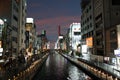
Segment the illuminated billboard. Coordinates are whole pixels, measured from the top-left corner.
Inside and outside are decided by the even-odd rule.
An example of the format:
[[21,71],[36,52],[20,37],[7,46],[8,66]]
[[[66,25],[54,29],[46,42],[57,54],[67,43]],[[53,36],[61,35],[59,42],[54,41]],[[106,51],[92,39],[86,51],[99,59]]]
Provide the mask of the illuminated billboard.
[[2,48],[2,41],[0,41],[0,48]]
[[32,18],[26,18],[26,23],[34,23],[34,19]]
[[59,36],[59,39],[63,39],[63,36]]
[[93,47],[93,38],[91,37],[87,38],[86,39],[86,45],[91,48]]
[[114,49],[114,53],[116,56],[120,56],[120,49],[116,49],[115,51]]

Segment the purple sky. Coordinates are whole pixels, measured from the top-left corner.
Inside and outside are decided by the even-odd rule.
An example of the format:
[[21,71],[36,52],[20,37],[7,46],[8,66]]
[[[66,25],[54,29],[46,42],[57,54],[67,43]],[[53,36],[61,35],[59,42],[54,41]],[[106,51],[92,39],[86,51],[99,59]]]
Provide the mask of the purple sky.
[[80,0],[27,0],[27,17],[30,17],[34,18],[36,26],[37,26],[37,32],[40,33],[41,33],[41,30],[46,30],[48,40],[53,41],[51,42],[55,42],[57,40],[58,32],[58,27],[60,24],[61,28],[61,32],[62,34],[66,34],[67,30],[68,29],[70,24],[74,22],[80,22],[81,9],[80,6]]

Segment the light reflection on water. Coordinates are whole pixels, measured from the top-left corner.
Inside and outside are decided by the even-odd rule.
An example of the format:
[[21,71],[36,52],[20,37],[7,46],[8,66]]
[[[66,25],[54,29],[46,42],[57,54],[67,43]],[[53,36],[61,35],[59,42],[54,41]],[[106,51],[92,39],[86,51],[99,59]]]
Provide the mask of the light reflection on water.
[[82,72],[76,67],[71,65],[68,70],[69,75],[67,79],[70,80],[85,80],[87,76],[88,75],[86,75]]
[[50,58],[48,56],[46,63],[46,67],[49,67],[49,62]]
[[75,66],[68,61],[66,60],[68,59],[66,59],[60,55],[56,53],[51,53],[53,54],[50,54],[42,68],[39,72],[35,77],[33,80],[87,80],[85,78],[85,74]]

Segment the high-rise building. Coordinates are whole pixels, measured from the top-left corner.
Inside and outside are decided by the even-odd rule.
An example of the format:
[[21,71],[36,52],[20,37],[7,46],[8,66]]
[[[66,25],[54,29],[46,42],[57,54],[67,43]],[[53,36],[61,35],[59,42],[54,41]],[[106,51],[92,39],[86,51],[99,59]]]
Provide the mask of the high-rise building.
[[19,22],[18,35],[18,51],[23,50],[26,48],[25,45],[25,24],[26,20],[25,22],[26,18],[26,7],[27,9],[26,5],[27,7],[26,0],[20,0],[19,13]]
[[[120,1],[118,0],[85,0],[84,2],[84,0],[80,3],[82,4],[81,9],[82,7],[81,25],[82,29],[82,40],[84,40],[88,37],[92,36],[93,38],[93,52],[94,56],[93,57],[98,59],[99,56],[99,61],[103,61],[105,56],[110,58],[114,57],[114,50],[118,48],[119,48],[118,38],[118,34],[120,31],[119,32],[119,27],[118,25],[120,24],[119,20],[120,22]],[[91,29],[92,33],[89,33]],[[90,17],[91,15],[91,19]]]
[[[7,35],[6,33],[6,39],[2,42],[6,44],[3,45],[6,45],[4,50],[9,50],[11,54],[9,55],[17,55],[18,51],[18,49],[21,43],[18,42],[21,41],[18,35],[21,34],[22,31],[21,31],[24,25],[24,19],[26,11],[26,6],[25,8],[26,4],[25,6],[26,1],[24,0],[0,0],[0,18],[2,19],[6,19],[6,31]],[[23,41],[24,43],[24,40]]]
[[77,47],[80,43],[81,45],[81,27],[80,23],[72,23],[69,28],[70,28],[69,34],[70,42],[71,50],[76,51],[77,51]]
[[[93,5],[92,7],[93,3],[89,0],[84,0],[86,1],[82,0],[81,4],[82,4],[81,8],[82,8],[81,23],[81,29],[82,41],[82,45],[88,44],[87,43],[86,44],[87,40],[91,38],[91,40],[94,40],[92,39],[94,35],[93,34],[94,29],[93,16]],[[91,45],[92,46],[87,45],[89,49],[89,52],[93,54],[93,46]],[[94,43],[93,42],[93,41],[90,42]]]
[[26,29],[25,33],[26,39],[25,38],[26,47],[27,51],[28,50],[29,53],[30,51],[30,55],[34,54],[32,52],[34,51],[31,51],[35,48],[33,47],[36,47],[37,42],[36,39],[36,35],[37,37],[36,32],[36,26],[34,22],[34,19],[32,18],[26,18],[26,22],[25,31]]
[[[115,26],[119,24],[120,24],[120,1],[118,0],[114,1],[116,0],[93,0],[94,7],[93,9],[94,17],[94,21],[95,25],[94,23],[95,29],[94,27],[95,31],[94,30],[95,34],[94,44],[95,48],[95,52],[97,55],[106,56],[114,54],[114,49],[117,48],[117,44],[115,40],[115,43],[114,41],[111,43],[109,43],[113,40],[110,40],[107,38],[111,36],[107,34],[109,34],[110,31],[110,35],[112,33],[114,33],[114,29],[111,29]],[[111,49],[110,47],[111,44]]]
[[6,47],[5,46],[4,51],[7,50],[9,50],[11,54],[9,55],[17,55],[18,47],[18,35],[19,21],[19,7],[20,3],[19,0],[0,0],[0,18],[2,19],[6,19],[6,30],[7,28],[6,33],[7,33],[6,40],[5,40],[2,42],[6,44],[3,44],[7,46]]

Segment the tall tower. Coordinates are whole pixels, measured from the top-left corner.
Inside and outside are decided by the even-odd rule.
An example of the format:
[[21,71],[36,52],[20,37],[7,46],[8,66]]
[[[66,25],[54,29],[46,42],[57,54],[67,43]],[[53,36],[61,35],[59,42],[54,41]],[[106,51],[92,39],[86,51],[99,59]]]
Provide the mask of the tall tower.
[[60,24],[58,27],[58,36],[62,35],[61,34],[60,29]]

